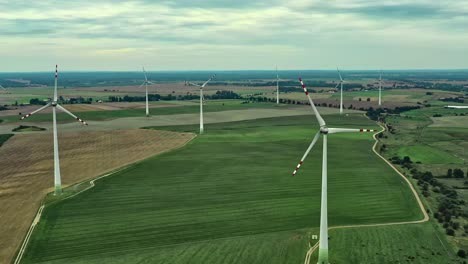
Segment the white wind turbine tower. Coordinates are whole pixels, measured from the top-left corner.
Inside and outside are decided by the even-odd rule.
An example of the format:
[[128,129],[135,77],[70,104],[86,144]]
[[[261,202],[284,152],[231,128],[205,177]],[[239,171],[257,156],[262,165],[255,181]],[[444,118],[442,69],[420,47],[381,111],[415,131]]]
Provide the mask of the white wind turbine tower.
[[44,106],[22,117],[21,116],[21,120],[30,117],[30,116],[43,110],[52,105],[53,121],[53,133],[54,155],[54,177],[55,195],[61,194],[61,183],[60,166],[59,159],[58,138],[57,134],[56,113],[56,108],[58,108],[64,112],[68,114],[74,118],[78,121],[85,125],[89,125],[85,121],[78,117],[73,114],[62,106],[58,104],[57,99],[57,88],[58,72],[58,68],[56,64],[54,94],[53,100]]
[[380,72],[379,85],[379,98],[378,105],[381,106],[381,100],[382,84],[382,71]]
[[139,88],[143,86],[144,85],[145,85],[146,93],[145,91],[146,97],[146,116],[149,117],[149,112],[148,95],[148,84],[155,84],[153,83],[149,81],[148,81],[145,69],[143,66],[143,71],[145,79],[145,81],[141,84]]
[[319,254],[318,264],[328,264],[328,235],[327,190],[327,138],[328,134],[332,134],[350,132],[373,132],[377,130],[363,129],[337,128],[328,128],[325,121],[320,115],[313,102],[301,78],[299,78],[304,91],[307,96],[316,118],[320,126],[320,130],[316,134],[296,168],[293,172],[293,176],[295,175],[303,163],[305,159],[321,135],[323,136],[323,147],[322,170],[321,204],[320,227]]
[[342,77],[339,69],[337,68],[338,73],[340,78],[340,82],[336,85],[335,89],[339,87],[337,86],[341,86],[340,97],[340,114],[344,113],[343,112],[343,84],[345,81]]
[[191,85],[196,86],[200,88],[200,134],[203,134],[204,130],[203,113],[203,102],[204,98],[203,93],[203,89],[216,75],[217,74],[213,74],[208,80],[201,85],[196,84],[191,82],[188,83]]
[[278,69],[276,65],[276,73],[277,77],[276,81],[277,87],[277,94],[276,103],[279,104],[279,80]]

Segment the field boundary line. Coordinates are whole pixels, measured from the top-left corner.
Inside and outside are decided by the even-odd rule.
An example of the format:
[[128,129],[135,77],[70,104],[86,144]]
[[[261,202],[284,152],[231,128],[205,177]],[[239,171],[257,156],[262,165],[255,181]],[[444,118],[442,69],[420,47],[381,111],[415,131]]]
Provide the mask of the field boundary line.
[[[182,145],[176,148],[167,150],[159,153],[153,156],[151,156],[145,159],[140,160],[128,165],[112,171],[106,174],[97,177],[90,180],[89,181],[90,186],[78,192],[71,195],[58,201],[63,201],[74,197],[94,187],[95,186],[94,182],[98,180],[112,175],[122,171],[131,167],[147,159],[172,151],[177,150],[184,147],[194,139],[198,136],[196,135],[198,134],[192,133],[193,137]],[[20,264],[21,260],[33,231],[35,227],[39,221],[46,204],[44,203],[45,199],[43,199],[42,203],[29,229],[15,260],[13,264]],[[80,183],[74,184],[70,186],[81,184],[87,181],[87,180]]]
[[[386,131],[386,128],[379,123],[376,123],[383,129],[372,135],[375,141],[375,142],[371,150],[379,157],[387,163],[393,170],[397,172],[397,174],[403,178],[409,186],[411,190],[414,195],[424,217],[420,220],[410,221],[397,222],[383,223],[372,224],[354,225],[348,225],[329,227],[328,230],[349,228],[370,227],[388,226],[393,225],[416,224],[424,223],[429,221],[429,216],[426,211],[422,202],[417,192],[411,182],[392,164],[376,151],[376,148],[379,142],[377,138],[377,135]],[[310,259],[312,255],[319,246],[319,240],[307,251],[305,259],[304,264],[310,264]]]
[[43,210],[45,206],[46,205],[42,204],[39,209],[29,229],[23,242],[16,258],[14,264],[19,264],[21,260],[26,248],[29,241],[29,239],[35,227],[39,221],[40,218]]

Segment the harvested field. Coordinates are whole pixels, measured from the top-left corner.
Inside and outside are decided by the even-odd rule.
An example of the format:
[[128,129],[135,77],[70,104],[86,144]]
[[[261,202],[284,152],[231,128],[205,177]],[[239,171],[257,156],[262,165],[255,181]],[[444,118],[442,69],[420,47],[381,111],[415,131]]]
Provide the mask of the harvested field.
[[[5,143],[0,149],[0,207],[3,211],[0,215],[0,233],[3,237],[0,241],[0,263],[9,263],[20,245],[45,194],[53,189],[53,156],[52,135],[48,133],[37,133],[39,134],[16,135]],[[112,133],[102,132],[72,132],[59,134],[59,140],[63,185],[66,186],[92,178],[121,167],[149,157],[181,146],[193,139],[194,135],[190,133],[179,133],[171,132],[133,129],[116,131]]]

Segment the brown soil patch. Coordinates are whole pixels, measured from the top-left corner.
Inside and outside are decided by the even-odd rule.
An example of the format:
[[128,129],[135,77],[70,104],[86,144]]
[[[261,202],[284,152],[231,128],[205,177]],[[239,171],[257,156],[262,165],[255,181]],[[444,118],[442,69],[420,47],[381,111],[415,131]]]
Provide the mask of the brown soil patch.
[[[0,235],[0,263],[10,263],[21,243],[46,193],[53,190],[53,155],[52,134],[38,134],[16,135],[5,143],[0,149]],[[59,144],[62,180],[63,185],[67,186],[84,180],[93,178],[118,168],[166,151],[182,146],[189,141],[194,138],[194,134],[163,131],[134,129],[109,132],[77,132],[59,133]]]

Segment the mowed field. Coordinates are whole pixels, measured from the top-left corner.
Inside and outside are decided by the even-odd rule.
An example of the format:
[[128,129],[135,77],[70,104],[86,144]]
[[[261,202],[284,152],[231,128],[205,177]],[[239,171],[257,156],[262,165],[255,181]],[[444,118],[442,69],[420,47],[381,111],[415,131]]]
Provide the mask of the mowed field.
[[[0,147],[0,206],[1,210],[0,219],[0,263],[9,263],[18,249],[45,194],[53,190],[53,149],[51,133],[14,135]],[[169,150],[182,146],[195,136],[190,133],[176,133],[165,131],[135,130],[122,130],[111,133],[86,131],[82,132],[59,133],[59,144],[62,179],[62,183],[66,186],[92,178],[126,165]],[[6,137],[0,136],[0,141]]]
[[[75,197],[47,206],[30,242],[22,263],[303,263],[310,239],[319,225],[321,142],[317,145],[296,177],[291,177],[292,172],[317,129],[313,115],[289,117],[272,118],[226,123],[211,124],[209,132],[196,138],[183,148],[148,159],[97,182],[95,187]],[[372,152],[373,139],[370,134],[352,134],[329,136],[329,225],[365,224],[418,220],[423,217],[414,197],[402,178]],[[361,127],[376,128],[375,124],[361,115],[340,116],[330,115],[325,117],[330,126]],[[155,128],[184,132],[197,131],[198,125]]]
[[333,229],[329,231],[330,238],[329,245],[334,264],[390,263],[405,263],[426,264],[430,263],[437,264],[443,263],[452,264],[456,264],[460,263],[460,259],[453,253],[442,232],[437,233],[430,222],[415,224],[372,227],[361,227],[341,229]]

